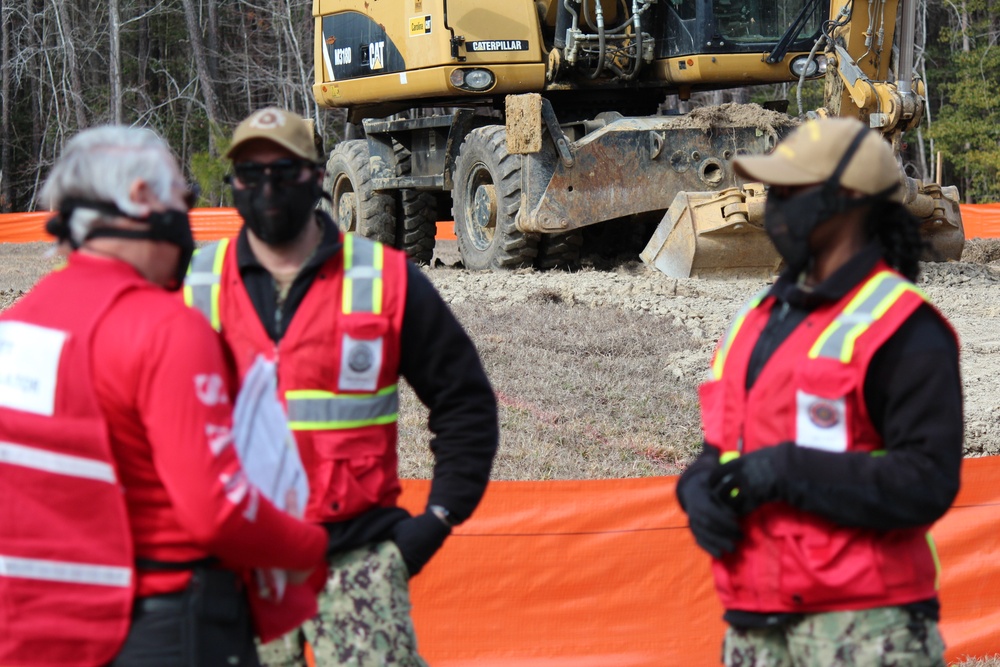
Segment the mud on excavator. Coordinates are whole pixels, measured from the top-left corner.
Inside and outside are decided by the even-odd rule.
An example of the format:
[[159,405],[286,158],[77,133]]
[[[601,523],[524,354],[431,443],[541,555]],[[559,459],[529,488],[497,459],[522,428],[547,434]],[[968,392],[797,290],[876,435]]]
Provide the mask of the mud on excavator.
[[[637,241],[643,261],[674,277],[773,274],[780,261],[762,229],[764,186],[740,181],[730,163],[737,154],[768,152],[800,119],[783,113],[789,102],[702,107],[681,115],[661,111],[667,94],[687,101],[693,92],[825,78],[824,106],[810,114],[856,116],[881,132],[899,153],[903,132],[918,125],[923,114],[922,84],[913,74],[914,0],[391,0],[314,0],[316,77],[313,94],[322,107],[348,109],[348,135],[330,154],[325,183],[338,226],[404,249],[416,262],[431,260],[437,220],[453,219],[462,261],[470,269],[575,266],[585,239],[599,247]],[[905,178],[907,207],[921,220],[930,260],[958,259],[964,243],[957,188]]]

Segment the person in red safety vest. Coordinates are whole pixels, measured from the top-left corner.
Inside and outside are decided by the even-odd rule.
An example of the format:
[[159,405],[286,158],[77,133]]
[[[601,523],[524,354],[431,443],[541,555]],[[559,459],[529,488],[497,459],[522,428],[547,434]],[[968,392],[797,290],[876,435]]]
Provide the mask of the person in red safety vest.
[[[318,615],[282,639],[261,647],[261,658],[266,665],[302,665],[308,659],[319,665],[422,665],[410,615],[409,578],[418,574],[457,525],[469,518],[485,491],[498,442],[497,402],[474,345],[425,275],[398,250],[351,233],[342,233],[328,215],[315,207],[321,197],[324,175],[311,124],[298,115],[275,107],[251,113],[236,129],[227,155],[232,161],[231,184],[235,205],[245,223],[237,238],[205,246],[195,256],[187,280],[184,298],[219,330],[242,378],[260,357],[276,363],[277,386],[308,477],[310,493],[305,516],[328,530],[330,578],[320,597]],[[402,376],[429,410],[428,424],[435,464],[426,512],[412,517],[396,503],[401,490],[397,469],[398,385]]]
[[722,651],[726,666],[943,665],[944,644],[938,630],[938,561],[929,527],[948,510],[959,489],[963,436],[962,398],[957,337],[950,325],[915,284],[923,248],[918,221],[905,210],[899,169],[889,143],[855,119],[812,119],[795,130],[767,156],[738,156],[733,165],[740,175],[769,185],[763,225],[786,266],[775,283],[748,302],[716,349],[708,381],[699,388],[705,448],[680,477],[676,491],[697,543],[711,555],[715,584],[729,624]]
[[[63,665],[77,667],[189,667],[193,665],[259,665],[242,571],[259,567],[291,570],[297,582],[314,570],[325,575],[326,532],[279,511],[248,482],[232,444],[232,370],[214,331],[170,292],[180,287],[194,244],[188,218],[190,193],[169,147],[150,130],[109,126],[84,130],[68,142],[40,194],[56,213],[46,226],[68,251],[67,264],[44,277],[29,293],[0,316],[0,664],[11,667]],[[316,606],[283,619],[292,628]]]

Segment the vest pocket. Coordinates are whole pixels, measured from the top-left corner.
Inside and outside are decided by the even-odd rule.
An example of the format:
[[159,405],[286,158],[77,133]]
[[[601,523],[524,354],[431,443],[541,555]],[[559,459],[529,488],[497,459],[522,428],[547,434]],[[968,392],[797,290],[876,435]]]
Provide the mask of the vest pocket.
[[821,520],[810,522],[801,515],[798,520],[806,522],[800,530],[790,530],[781,537],[780,565],[781,569],[780,588],[781,599],[791,611],[799,609],[806,611],[865,600],[877,599],[885,595],[886,587],[874,545],[864,531],[841,529]]
[[362,437],[343,432],[339,433],[317,433],[312,436],[316,461],[316,475],[312,478],[313,487],[311,491],[318,501],[321,517],[326,520],[343,520],[351,518],[379,504],[380,496],[386,480],[386,457],[381,438],[369,432]]

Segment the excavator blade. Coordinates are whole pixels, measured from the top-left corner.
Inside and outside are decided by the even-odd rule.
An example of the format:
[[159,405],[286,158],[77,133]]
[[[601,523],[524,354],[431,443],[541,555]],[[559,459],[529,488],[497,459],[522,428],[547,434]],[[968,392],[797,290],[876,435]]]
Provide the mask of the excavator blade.
[[960,199],[957,186],[941,186],[932,182],[921,182],[911,178],[905,178],[904,185],[906,191],[904,195],[904,203],[912,214],[921,221],[921,234],[927,244],[922,260],[927,261],[959,261],[963,250],[965,239],[959,204]]
[[781,260],[762,228],[764,195],[763,185],[751,184],[743,187],[711,192],[679,192],[640,256],[643,262],[671,277],[682,278],[692,277],[709,278],[767,277],[776,273]]
[[[643,262],[671,277],[680,278],[694,277],[709,278],[770,277],[778,271],[781,260],[762,228],[765,193],[763,184],[754,183],[715,192],[679,192],[640,256]],[[921,223],[920,231],[927,245],[922,260],[927,261],[958,261],[965,245],[957,188],[921,182],[906,178],[904,204]]]

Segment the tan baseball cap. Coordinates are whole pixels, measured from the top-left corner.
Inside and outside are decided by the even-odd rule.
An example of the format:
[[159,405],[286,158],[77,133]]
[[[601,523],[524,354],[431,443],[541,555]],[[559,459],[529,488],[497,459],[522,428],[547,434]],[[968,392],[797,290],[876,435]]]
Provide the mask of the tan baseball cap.
[[239,147],[252,140],[259,139],[270,141],[283,147],[299,157],[316,163],[320,161],[314,138],[313,124],[297,114],[274,107],[268,107],[254,112],[240,123],[234,132],[232,142],[224,157],[231,158]]
[[901,183],[901,171],[890,145],[877,133],[855,118],[825,118],[810,120],[801,125],[780,142],[771,153],[761,156],[738,156],[733,163],[734,169],[740,175],[768,185],[794,186],[816,184],[827,181],[831,177],[855,138],[862,132],[867,133],[842,172],[840,183],[843,187],[871,195],[881,194],[896,185],[896,190],[887,196],[890,201],[902,202],[904,193]]

